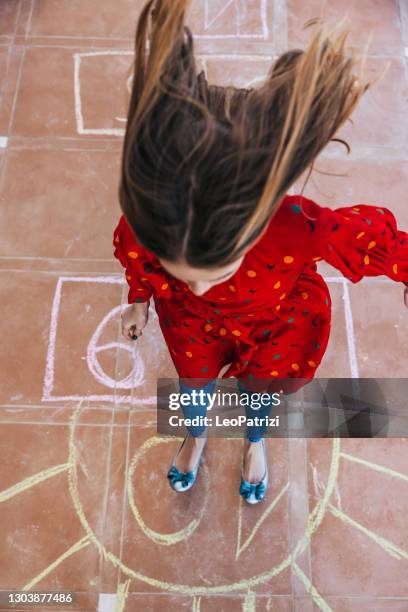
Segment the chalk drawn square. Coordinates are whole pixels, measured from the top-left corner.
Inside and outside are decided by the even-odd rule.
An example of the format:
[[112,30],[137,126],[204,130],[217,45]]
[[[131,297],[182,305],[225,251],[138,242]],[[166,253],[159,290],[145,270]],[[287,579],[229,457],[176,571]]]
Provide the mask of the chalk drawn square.
[[[126,106],[128,101],[129,81],[131,77],[131,67],[134,51],[114,50],[109,51],[95,51],[74,53],[74,91],[77,132],[82,135],[105,135],[123,136],[126,118]],[[127,81],[128,89],[123,86]]]
[[226,39],[267,40],[269,36],[269,31],[267,15],[267,0],[202,0],[191,4],[188,22],[191,27],[196,38],[209,39]]
[[55,402],[80,400],[128,403],[144,406],[156,404],[156,380],[160,377],[175,377],[176,373],[162,335],[154,308],[150,307],[148,324],[145,334],[132,344],[120,334],[120,312],[127,304],[111,308],[112,297],[109,288],[124,284],[125,280],[112,276],[95,277],[60,277],[57,283],[52,306],[49,337],[42,400]]

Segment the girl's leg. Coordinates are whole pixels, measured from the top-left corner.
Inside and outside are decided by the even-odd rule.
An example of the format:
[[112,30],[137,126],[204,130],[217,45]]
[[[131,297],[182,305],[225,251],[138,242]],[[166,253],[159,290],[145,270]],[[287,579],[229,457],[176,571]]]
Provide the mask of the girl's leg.
[[[248,405],[245,405],[246,420],[258,418],[261,424],[247,426],[246,437],[249,442],[259,442],[264,436],[268,428],[267,420],[271,413],[273,405],[272,395],[268,393],[270,401],[266,402],[264,396],[264,403],[258,402],[258,399],[261,393],[255,393],[246,389],[238,379],[238,387],[240,394],[246,393],[249,397]],[[260,407],[253,409],[251,404],[260,405]],[[261,394],[265,396],[266,392]]]
[[246,420],[255,418],[262,419],[258,425],[247,425],[246,434],[246,442],[244,448],[244,479],[251,483],[258,483],[263,479],[266,469],[264,452],[260,443],[268,429],[267,420],[271,413],[273,404],[271,394],[269,394],[270,402],[264,402],[268,405],[261,405],[259,409],[255,409],[251,408],[251,404],[256,402],[259,398],[260,393],[255,393],[246,389],[240,381],[238,381],[238,387],[240,394],[248,394],[249,398],[248,405],[245,405]]
[[[194,469],[203,449],[206,437],[202,435],[206,428],[201,418],[199,424],[188,426],[187,429],[190,434],[182,448],[177,458],[176,466],[179,471],[184,472],[188,472]],[[203,387],[195,388],[185,385],[185,379],[179,381],[180,393],[185,393],[191,396],[191,403],[182,407],[183,413],[185,418],[191,419],[195,417],[205,417],[207,413],[208,399],[207,395],[202,396],[204,401],[200,401],[200,397],[199,393],[201,390],[204,394],[213,393],[216,385],[216,380],[210,380],[208,384]],[[194,406],[194,398],[196,405]],[[195,395],[192,393],[196,391]]]
[[[202,422],[207,413],[208,401],[208,394],[213,393],[216,385],[216,379],[209,381],[204,387],[195,388],[186,385],[185,380],[187,379],[179,379],[179,384],[180,394],[187,394],[191,397],[189,405],[182,405],[182,410],[185,418],[189,420],[199,416],[199,424],[192,426],[188,426],[187,429],[194,438],[198,438],[205,431],[206,427]],[[201,402],[201,396],[203,399]]]

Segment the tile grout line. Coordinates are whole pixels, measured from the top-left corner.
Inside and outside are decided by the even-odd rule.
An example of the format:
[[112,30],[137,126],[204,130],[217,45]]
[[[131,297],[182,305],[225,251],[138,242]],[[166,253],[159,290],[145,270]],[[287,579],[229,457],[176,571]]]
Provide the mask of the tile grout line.
[[[102,518],[102,533],[101,535],[104,547],[105,545],[105,534],[107,515],[108,511],[109,497],[110,478],[112,459],[112,451],[114,430],[116,411],[116,402],[114,402],[111,409],[111,421],[109,425],[109,442],[106,465],[105,472],[105,488],[103,501]],[[105,560],[103,555],[99,555],[99,591],[101,591],[101,580],[103,577],[103,570],[105,566]],[[117,359],[115,359],[115,381],[114,394],[115,396],[117,377]],[[118,346],[115,350],[117,355]],[[123,293],[123,286],[122,291]]]
[[[120,537],[119,558],[122,563],[124,548],[125,521],[126,513],[127,489],[127,484],[129,465],[130,446],[131,438],[131,412],[129,411],[127,427],[127,437],[126,446],[125,465],[122,498],[122,511],[121,522]],[[122,286],[121,306],[128,304],[127,297],[127,286],[124,282]],[[119,587],[121,574],[121,570],[118,569],[117,576],[117,590]],[[133,400],[134,388],[132,387],[131,392],[132,404],[133,406]]]
[[347,279],[343,279],[343,296],[344,312],[346,327],[348,350],[349,363],[351,375],[351,378],[359,378],[358,360],[357,360],[355,340],[353,318]]
[[[117,330],[115,364],[115,383],[114,394],[115,398],[117,389],[116,385],[118,377],[119,365],[119,342],[121,338],[121,319],[119,315]],[[120,560],[122,556],[122,552],[121,548],[122,544],[123,526],[124,509],[126,502],[125,492],[126,482],[126,476],[124,482],[125,482],[124,489],[122,493],[122,516],[120,534]],[[127,292],[127,285],[122,282],[121,291],[121,298],[120,302],[122,306]],[[119,568],[116,568],[116,591],[119,587],[120,581],[120,572]],[[129,429],[130,409],[128,412],[128,423],[120,427]],[[114,419],[116,415],[118,406],[115,399]],[[116,592],[113,598],[116,605]],[[127,463],[127,447],[126,449],[126,465]]]
[[[289,500],[289,543],[290,554],[292,554],[298,539],[299,533],[305,532],[307,528],[309,510],[307,468],[307,440],[304,438],[287,438],[288,459]],[[291,566],[291,580],[293,603],[293,607],[295,610],[295,602],[297,597],[307,596],[307,594],[304,589],[304,585],[299,583],[292,562]],[[310,544],[307,546],[306,559],[296,559],[295,562],[303,567],[304,572],[311,582],[311,549]],[[313,601],[307,600],[307,607],[303,608],[301,612],[313,612]],[[301,471],[294,471],[294,459],[302,460],[302,467]],[[299,521],[299,509],[303,510],[301,519]]]

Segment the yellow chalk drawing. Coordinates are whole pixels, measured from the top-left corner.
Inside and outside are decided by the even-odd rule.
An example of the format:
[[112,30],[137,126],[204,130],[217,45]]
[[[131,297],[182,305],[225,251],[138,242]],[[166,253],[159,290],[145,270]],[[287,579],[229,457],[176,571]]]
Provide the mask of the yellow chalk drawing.
[[127,480],[127,490],[129,502],[132,512],[143,533],[150,539],[157,544],[162,545],[173,545],[191,536],[200,523],[207,507],[209,497],[210,481],[209,472],[205,462],[202,466],[205,485],[205,494],[203,503],[198,516],[183,529],[173,533],[165,534],[160,533],[153,530],[146,525],[136,505],[134,497],[133,476],[138,463],[148,450],[160,444],[174,442],[172,438],[161,438],[155,436],[148,439],[140,448],[133,457],[129,468]]
[[5,490],[0,493],[0,502],[3,502],[24,491],[39,483],[40,483],[56,475],[68,470],[70,466],[69,463],[66,463],[49,468],[31,476]]
[[342,458],[348,459],[349,460],[363,465],[369,468],[386,474],[390,476],[399,478],[408,482],[408,476],[385,466],[380,465],[360,458],[342,451],[340,454]]
[[293,564],[293,569],[298,577],[304,584],[307,590],[311,595],[314,601],[319,608],[325,612],[332,612],[332,609],[322,597],[318,592],[309,579],[304,573],[295,561]]
[[331,464],[326,488],[322,497],[308,517],[308,523],[304,534],[299,540],[292,553],[279,563],[268,571],[233,583],[223,584],[209,587],[200,585],[195,586],[184,584],[171,583],[148,576],[131,568],[123,563],[118,557],[106,549],[98,539],[87,521],[78,493],[75,438],[75,427],[81,408],[82,401],[74,411],[70,419],[69,452],[69,467],[68,477],[69,489],[77,515],[87,535],[97,548],[100,555],[117,567],[127,576],[141,581],[154,587],[167,591],[187,594],[193,597],[203,595],[238,592],[247,592],[258,585],[270,580],[291,565],[296,559],[308,546],[312,535],[322,521],[331,496],[334,490],[339,467],[340,445],[340,439],[334,437],[333,441]]
[[66,551],[52,563],[39,574],[28,583],[24,586],[23,586],[21,590],[26,591],[32,589],[34,585],[39,582],[48,575],[66,559],[79,551],[89,545],[91,540],[89,536],[85,536],[76,543],[69,549]]
[[128,594],[129,586],[131,581],[129,578],[127,581],[118,585],[116,596],[115,608],[115,612],[124,612],[125,608],[126,599]]
[[242,552],[247,548],[255,536],[258,530],[262,524],[270,514],[275,507],[279,501],[290,487],[289,481],[282,489],[279,493],[272,501],[264,512],[259,518],[251,532],[245,543],[241,547],[242,525],[242,516],[243,502],[241,496],[239,501],[238,510],[238,527],[237,546],[235,559],[237,560]]
[[399,560],[403,558],[408,560],[408,552],[400,548],[388,540],[370,530],[362,525],[340,510],[329,503],[328,508],[334,516],[340,519],[345,523],[364,533],[368,537],[385,550],[390,555]]
[[256,597],[255,593],[249,591],[243,603],[242,610],[244,612],[256,612]]
[[201,606],[201,600],[200,596],[199,598],[194,597],[193,600],[192,608],[192,612],[200,612]]

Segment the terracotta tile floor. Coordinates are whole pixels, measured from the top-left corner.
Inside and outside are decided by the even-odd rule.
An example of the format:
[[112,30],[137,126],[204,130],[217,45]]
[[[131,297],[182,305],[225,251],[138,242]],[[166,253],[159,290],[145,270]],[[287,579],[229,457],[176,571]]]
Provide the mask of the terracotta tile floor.
[[[154,314],[137,350],[119,336],[119,312],[128,297],[122,270],[112,254],[112,232],[118,218],[117,187],[136,18],[142,5],[140,0],[6,0],[0,1],[0,270],[2,355],[0,360],[0,589],[71,590],[77,593],[76,611],[264,611],[408,612],[408,439],[279,439],[267,441],[271,479],[266,501],[261,507],[244,507],[237,493],[241,441],[211,439],[195,489],[184,497],[172,493],[164,476],[179,441],[155,437],[155,378],[175,375]],[[352,44],[362,48],[371,29],[373,36],[367,69],[370,76],[389,62],[388,73],[364,98],[341,134],[353,148],[349,157],[338,143],[330,144],[315,164],[318,171],[340,174],[332,177],[315,170],[304,194],[332,207],[365,202],[387,206],[396,214],[401,229],[408,229],[407,185],[408,177],[408,4],[402,0],[295,0],[194,0],[189,19],[194,31],[199,61],[214,83],[257,84],[277,54],[308,42],[302,23],[317,15],[333,22],[347,12],[353,28]],[[322,262],[319,269],[328,281],[333,301],[332,335],[319,377],[406,377],[408,358],[408,320],[400,286],[381,276],[353,285],[345,281],[337,271]],[[303,176],[293,190],[301,190]]]

